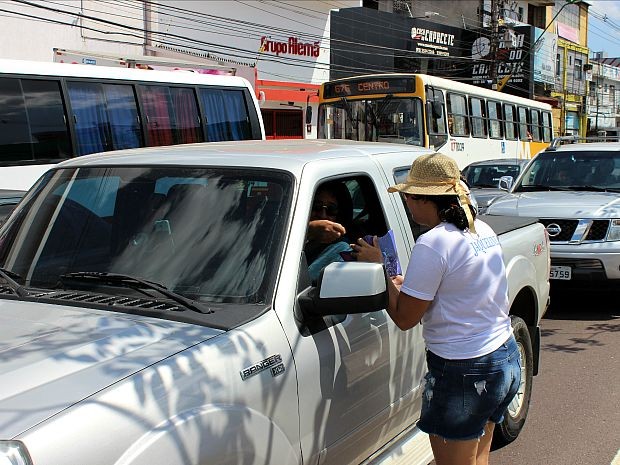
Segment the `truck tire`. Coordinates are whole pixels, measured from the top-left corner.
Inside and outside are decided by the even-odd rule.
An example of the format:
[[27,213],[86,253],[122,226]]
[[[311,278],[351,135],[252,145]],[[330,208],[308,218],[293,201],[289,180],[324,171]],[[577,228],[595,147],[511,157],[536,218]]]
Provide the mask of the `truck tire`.
[[533,355],[531,339],[526,323],[520,318],[515,316],[511,316],[511,323],[520,354],[521,370],[521,382],[519,386],[518,391],[506,412],[503,422],[495,426],[492,445],[492,449],[498,449],[506,445],[515,440],[523,427],[528,413],[531,395],[533,376]]

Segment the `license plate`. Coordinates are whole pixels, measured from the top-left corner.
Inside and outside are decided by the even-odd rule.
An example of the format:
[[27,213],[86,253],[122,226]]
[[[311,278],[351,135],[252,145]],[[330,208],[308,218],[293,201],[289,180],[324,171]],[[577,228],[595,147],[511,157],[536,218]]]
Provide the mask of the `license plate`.
[[572,276],[572,270],[570,266],[551,266],[549,278],[559,280],[570,280]]

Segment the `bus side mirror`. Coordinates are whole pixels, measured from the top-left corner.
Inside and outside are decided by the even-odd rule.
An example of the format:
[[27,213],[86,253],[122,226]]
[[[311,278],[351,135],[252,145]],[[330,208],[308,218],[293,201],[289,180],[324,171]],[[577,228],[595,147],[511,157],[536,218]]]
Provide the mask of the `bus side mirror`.
[[312,122],[312,108],[309,104],[306,108],[306,113],[305,117],[306,121],[306,124],[311,124]]

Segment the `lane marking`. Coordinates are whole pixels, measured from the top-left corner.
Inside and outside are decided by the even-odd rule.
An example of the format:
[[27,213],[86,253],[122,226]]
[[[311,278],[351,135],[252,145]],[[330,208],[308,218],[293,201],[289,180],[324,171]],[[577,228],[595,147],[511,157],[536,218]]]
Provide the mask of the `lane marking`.
[[620,465],[620,449],[619,449],[616,455],[612,461],[610,465]]

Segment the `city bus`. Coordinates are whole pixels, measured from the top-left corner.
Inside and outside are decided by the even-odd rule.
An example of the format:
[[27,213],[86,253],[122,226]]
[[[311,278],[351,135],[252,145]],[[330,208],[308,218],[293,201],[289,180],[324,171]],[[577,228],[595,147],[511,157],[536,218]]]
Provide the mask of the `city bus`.
[[51,165],[63,160],[92,153],[147,146],[158,146],[202,142],[253,139],[265,139],[264,129],[257,99],[249,82],[242,77],[202,74],[189,71],[164,71],[14,60],[0,60],[0,185],[0,189],[27,190]]
[[475,161],[497,158],[530,158],[550,144],[553,136],[551,105],[540,102],[438,77],[421,74],[379,74],[334,80],[323,83],[319,91],[318,138],[390,142],[431,147],[456,159],[461,168]]

